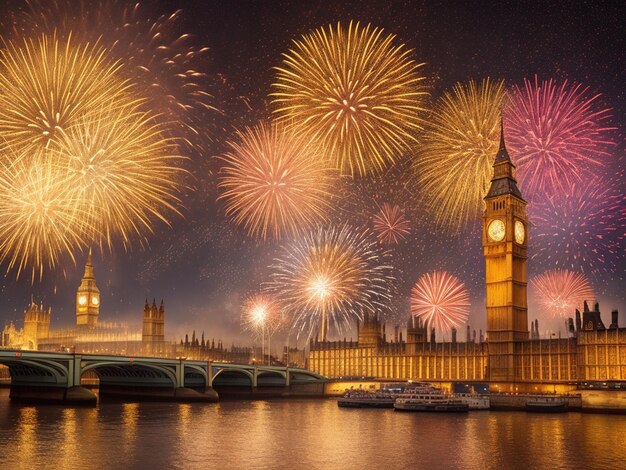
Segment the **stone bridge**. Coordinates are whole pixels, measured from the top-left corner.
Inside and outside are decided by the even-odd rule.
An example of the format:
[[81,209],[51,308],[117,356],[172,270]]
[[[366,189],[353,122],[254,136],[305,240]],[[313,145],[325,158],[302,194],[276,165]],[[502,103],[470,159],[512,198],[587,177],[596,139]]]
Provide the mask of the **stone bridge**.
[[99,379],[99,396],[106,397],[186,401],[214,401],[218,399],[217,391],[225,396],[254,397],[290,396],[323,396],[325,378],[307,370],[282,367],[220,363],[193,360],[144,357],[133,357],[13,350],[0,350],[0,363],[8,366],[11,377],[10,399],[17,401],[38,402],[57,402],[95,404],[97,399],[95,394],[81,385],[81,378],[86,371],[93,371]]

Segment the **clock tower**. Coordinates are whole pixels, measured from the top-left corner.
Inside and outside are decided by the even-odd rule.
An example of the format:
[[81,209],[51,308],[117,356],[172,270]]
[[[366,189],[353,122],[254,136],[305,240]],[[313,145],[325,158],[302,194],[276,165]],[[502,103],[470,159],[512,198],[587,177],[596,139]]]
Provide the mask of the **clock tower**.
[[78,326],[88,326],[92,327],[96,325],[99,313],[100,301],[100,292],[95,282],[94,269],[92,262],[90,249],[88,256],[83,277],[76,293],[76,322]]
[[528,339],[527,293],[527,274],[526,270],[528,233],[528,221],[526,213],[526,203],[521,194],[514,176],[515,167],[510,158],[505,146],[503,129],[501,129],[500,146],[493,165],[494,170],[490,188],[485,200],[482,241],[486,267],[486,293],[487,337],[489,352],[489,378],[493,381],[514,381],[516,376],[514,356],[515,342]]

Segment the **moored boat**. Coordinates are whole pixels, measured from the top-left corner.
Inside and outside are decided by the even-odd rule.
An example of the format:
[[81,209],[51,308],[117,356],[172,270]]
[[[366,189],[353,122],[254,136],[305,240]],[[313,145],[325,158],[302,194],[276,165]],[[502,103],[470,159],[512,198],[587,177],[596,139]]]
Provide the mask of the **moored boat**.
[[469,411],[469,405],[461,400],[450,395],[437,391],[433,392],[428,392],[403,394],[396,399],[393,406],[395,411],[449,412],[465,412]]
[[337,403],[339,407],[362,408],[392,408],[395,400],[395,395],[386,391],[381,390],[374,392],[359,390],[348,390],[343,397],[339,398]]
[[568,411],[568,402],[566,397],[545,395],[545,396],[530,397],[527,401],[525,407],[526,411],[531,412],[546,412],[551,413]]
[[453,397],[458,399],[469,406],[469,410],[486,410],[490,409],[490,399],[488,395],[475,394],[471,393],[454,393]]

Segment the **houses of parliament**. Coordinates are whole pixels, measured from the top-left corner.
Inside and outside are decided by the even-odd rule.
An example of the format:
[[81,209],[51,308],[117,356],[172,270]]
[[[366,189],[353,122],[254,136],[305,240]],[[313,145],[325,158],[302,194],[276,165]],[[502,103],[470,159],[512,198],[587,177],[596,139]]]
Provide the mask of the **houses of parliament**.
[[48,351],[65,351],[81,353],[134,355],[138,356],[181,357],[219,361],[248,363],[256,355],[254,348],[233,346],[229,349],[224,347],[221,340],[205,342],[203,333],[201,342],[195,340],[195,331],[191,343],[187,340],[178,342],[167,341],[165,335],[165,308],[163,300],[158,306],[155,299],[150,305],[147,298],[143,309],[142,326],[141,331],[134,331],[125,324],[104,322],[100,319],[100,291],[97,286],[91,254],[89,251],[83,276],[76,292],[76,324],[71,328],[51,329],[52,310],[32,301],[24,313],[23,327],[19,328],[13,323],[6,325],[0,333],[0,347],[16,349]]
[[[517,185],[514,166],[508,154],[502,134],[499,149],[494,161],[491,185],[485,199],[482,239],[486,270],[486,336],[471,334],[468,326],[464,340],[453,330],[451,342],[436,342],[433,330],[414,318],[409,319],[404,339],[397,329],[394,340],[388,342],[383,321],[375,315],[366,315],[358,325],[358,341],[313,340],[307,351],[286,348],[285,363],[310,369],[329,378],[364,377],[386,380],[420,380],[443,383],[488,383],[499,391],[567,390],[589,383],[626,382],[626,328],[618,328],[618,311],[613,311],[608,327],[603,323],[598,304],[590,306],[585,302],[582,312],[576,310],[574,319],[570,319],[567,337],[540,338],[538,324],[528,321],[527,297],[528,225],[525,201]],[[165,308],[163,303],[144,303],[142,331],[133,331],[124,325],[100,321],[100,292],[97,286],[90,253],[76,295],[76,324],[73,328],[51,329],[51,311],[33,302],[25,311],[23,329],[9,323],[2,331],[0,346],[9,348],[90,353],[158,356],[249,363],[264,355],[253,348],[231,346],[230,352],[222,344],[195,337],[178,343],[165,341]]]
[[618,328],[618,311],[613,311],[608,328],[602,321],[598,303],[590,308],[586,301],[582,312],[576,310],[574,319],[569,319],[568,337],[540,338],[536,320],[529,330],[527,301],[528,221],[525,201],[517,185],[514,173],[515,167],[509,156],[501,132],[500,146],[494,161],[491,185],[485,199],[485,208],[482,220],[482,242],[486,271],[486,308],[487,324],[486,339],[481,333],[477,341],[468,328],[464,340],[459,340],[454,330],[451,342],[435,342],[434,331],[413,318],[408,321],[405,340],[397,333],[393,341],[386,341],[385,327],[376,315],[366,315],[358,328],[358,341],[310,341],[307,366],[312,370],[328,377],[368,377],[393,380],[424,380],[432,382],[488,383],[498,391],[522,392],[567,390],[597,381],[604,385],[611,382],[626,381],[626,328]]

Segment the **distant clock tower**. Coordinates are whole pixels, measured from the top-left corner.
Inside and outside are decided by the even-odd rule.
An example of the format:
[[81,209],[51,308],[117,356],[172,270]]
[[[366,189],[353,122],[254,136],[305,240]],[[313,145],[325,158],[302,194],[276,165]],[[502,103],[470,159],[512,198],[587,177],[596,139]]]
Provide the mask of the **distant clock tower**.
[[100,299],[100,292],[95,282],[94,269],[92,262],[90,249],[88,256],[83,277],[76,293],[76,322],[78,326],[95,326],[99,315]]
[[514,356],[515,341],[528,340],[527,289],[527,273],[526,269],[528,234],[528,221],[526,213],[526,202],[519,191],[514,174],[515,167],[510,158],[505,146],[503,129],[502,129],[499,149],[494,162],[494,170],[490,188],[485,200],[482,241],[486,267],[486,293],[487,337],[489,352],[489,378],[493,381],[514,381],[516,376]]

